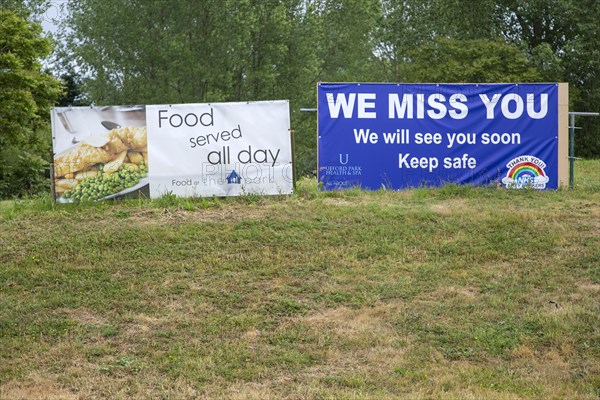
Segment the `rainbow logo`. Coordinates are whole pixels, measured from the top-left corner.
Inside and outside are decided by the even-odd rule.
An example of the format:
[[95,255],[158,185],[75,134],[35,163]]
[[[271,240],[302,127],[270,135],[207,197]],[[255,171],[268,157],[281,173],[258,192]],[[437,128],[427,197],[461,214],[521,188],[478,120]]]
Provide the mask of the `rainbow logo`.
[[544,169],[546,165],[542,160],[536,157],[528,155],[513,158],[506,166],[509,170],[506,176],[502,179],[502,183],[508,188],[515,189],[527,188],[540,189],[544,189],[549,179],[546,175]]

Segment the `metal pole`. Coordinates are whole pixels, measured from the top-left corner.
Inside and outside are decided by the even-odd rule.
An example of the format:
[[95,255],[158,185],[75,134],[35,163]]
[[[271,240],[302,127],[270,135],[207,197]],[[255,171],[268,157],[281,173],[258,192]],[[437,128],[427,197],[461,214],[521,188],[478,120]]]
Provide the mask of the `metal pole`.
[[295,145],[295,136],[294,131],[292,128],[290,131],[291,146],[292,156],[292,179],[294,193],[296,190],[296,168]]
[[574,141],[575,133],[575,113],[570,113],[570,140],[569,163],[570,167],[569,176],[569,188],[573,190],[574,184],[574,153],[575,139]]
[[569,112],[569,115],[582,116],[588,116],[592,117],[596,116],[600,116],[600,113],[596,112]]
[[570,120],[570,138],[569,161],[570,168],[569,177],[569,186],[572,190],[574,186],[574,164],[575,158],[574,154],[575,140],[575,116],[583,116],[592,117],[599,116],[600,113],[594,112],[569,112]]

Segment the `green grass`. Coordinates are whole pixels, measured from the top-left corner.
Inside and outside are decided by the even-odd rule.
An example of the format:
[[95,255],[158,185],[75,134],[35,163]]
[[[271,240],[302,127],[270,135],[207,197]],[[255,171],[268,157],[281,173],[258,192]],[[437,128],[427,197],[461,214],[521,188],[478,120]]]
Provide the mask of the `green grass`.
[[294,196],[188,199],[133,200],[75,205],[57,205],[45,199],[0,202],[0,399],[210,398],[238,399],[368,399],[393,398],[512,399],[516,398],[597,399],[600,392],[600,161],[577,161],[576,189],[544,192],[489,189],[450,185],[437,189],[421,188],[405,192],[375,191],[320,192],[314,179],[301,180]]

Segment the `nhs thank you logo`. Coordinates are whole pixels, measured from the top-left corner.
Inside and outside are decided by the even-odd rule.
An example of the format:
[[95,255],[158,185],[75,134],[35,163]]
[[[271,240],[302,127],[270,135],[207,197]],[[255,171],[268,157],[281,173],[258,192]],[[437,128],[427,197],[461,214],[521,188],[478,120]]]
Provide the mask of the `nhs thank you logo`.
[[524,155],[512,159],[506,166],[509,170],[506,176],[502,179],[502,183],[508,188],[515,189],[527,188],[538,189],[544,189],[549,180],[544,170],[546,168],[546,164],[537,157],[529,155]]

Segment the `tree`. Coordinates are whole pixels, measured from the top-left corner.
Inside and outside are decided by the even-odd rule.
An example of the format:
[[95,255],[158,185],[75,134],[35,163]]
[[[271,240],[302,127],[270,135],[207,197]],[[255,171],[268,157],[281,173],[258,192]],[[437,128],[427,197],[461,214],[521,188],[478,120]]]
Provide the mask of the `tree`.
[[[577,7],[574,12],[576,34],[566,42],[564,55],[565,77],[571,84],[573,111],[581,111],[600,112],[600,26],[598,22],[600,18],[600,2],[593,0],[585,0],[574,3]],[[576,131],[576,155],[583,157],[600,157],[600,117],[593,118],[581,118],[576,121],[576,125],[582,127],[582,131]]]
[[59,81],[43,71],[39,59],[48,55],[51,50],[51,42],[41,36],[41,26],[27,20],[14,11],[0,9],[0,94],[0,173],[2,185],[0,185],[0,197],[19,194],[40,184],[39,174],[35,174],[44,165],[42,155],[47,156],[48,142],[49,123],[50,109],[61,92]]
[[50,54],[51,50],[51,41],[40,36],[42,28],[37,24],[28,21],[11,11],[0,11],[0,86],[2,90],[0,94],[0,145],[15,144],[34,135],[37,130],[44,127],[49,118],[50,110],[61,91],[59,81],[49,74],[42,71],[39,59]]
[[404,81],[411,82],[471,82],[475,83],[500,82],[534,82],[542,80],[542,76],[533,63],[518,47],[506,43],[500,40],[466,40],[437,38],[430,44],[424,45],[408,52],[408,61],[404,63],[400,71]]
[[[600,88],[598,84],[600,80],[600,29],[598,23],[600,19],[600,2],[593,0],[500,0],[499,7],[505,8],[506,24],[503,30],[506,37],[523,47],[543,74],[545,81],[567,81],[570,85],[570,111],[600,111]],[[576,155],[586,157],[600,157],[600,118],[584,118],[576,123],[584,129],[577,132]]]
[[48,7],[50,0],[0,0],[0,10],[6,11],[10,10],[17,13],[21,16],[27,19],[35,18],[42,15]]
[[81,78],[73,71],[69,71],[61,74],[60,79],[64,90],[57,102],[57,106],[61,107],[89,105],[89,102],[87,102],[81,89]]

